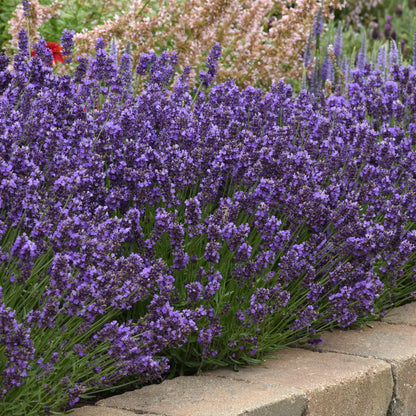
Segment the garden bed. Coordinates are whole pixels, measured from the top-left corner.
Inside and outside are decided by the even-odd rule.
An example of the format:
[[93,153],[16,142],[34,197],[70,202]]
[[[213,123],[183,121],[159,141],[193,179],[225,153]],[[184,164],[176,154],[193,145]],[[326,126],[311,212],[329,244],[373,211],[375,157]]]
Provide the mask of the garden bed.
[[[11,60],[0,54],[0,318],[0,414],[35,415],[67,410],[89,395],[111,391],[118,386],[133,387],[220,367],[261,363],[266,355],[300,342],[319,344],[321,331],[364,324],[383,315],[387,309],[413,300],[415,292],[416,222],[416,70],[411,66],[400,65],[394,54],[376,68],[361,57],[348,82],[337,73],[333,83],[308,85],[315,93],[303,89],[298,95],[282,79],[266,91],[251,87],[241,88],[232,80],[217,84],[215,80],[222,51],[219,43],[213,47],[192,89],[188,65],[180,72],[176,53],[142,54],[133,73],[131,56],[109,54],[102,39],[97,40],[95,58],[78,58],[74,74],[57,75],[50,63],[57,59],[43,39],[31,48],[25,30],[19,31],[19,52]],[[65,63],[71,57],[72,32],[64,31],[62,57]]]

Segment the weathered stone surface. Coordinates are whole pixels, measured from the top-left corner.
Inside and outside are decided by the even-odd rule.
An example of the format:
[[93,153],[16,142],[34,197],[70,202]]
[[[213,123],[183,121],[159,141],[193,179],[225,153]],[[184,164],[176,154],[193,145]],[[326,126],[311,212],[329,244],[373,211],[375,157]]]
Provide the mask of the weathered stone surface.
[[369,328],[323,333],[324,342],[316,348],[295,348],[278,352],[278,360],[266,359],[266,366],[247,367],[237,372],[225,369],[212,372],[199,377],[181,377],[100,401],[96,406],[88,406],[74,410],[73,416],[131,416],[135,414],[169,416],[281,416],[382,416],[416,416],[416,302],[391,310],[381,322],[372,323],[373,328]]
[[416,301],[411,303],[407,304],[393,309],[387,313],[383,320],[388,323],[395,324],[400,324],[411,325],[416,326]]
[[416,415],[416,327],[407,325],[391,324],[380,322],[372,323],[373,328],[357,329],[344,331],[340,330],[323,334],[324,342],[317,349],[324,352],[340,352],[365,357],[372,357],[384,360],[391,364],[395,385],[393,403],[390,414],[396,416],[412,416]]
[[[71,416],[135,416],[135,414],[127,411],[116,409],[104,407],[90,406],[85,406],[75,409],[71,414]],[[146,414],[141,416],[147,416]]]
[[228,379],[255,382],[275,386],[294,387],[306,393],[308,400],[306,416],[349,416],[353,415],[368,416],[386,416],[393,391],[393,382],[390,365],[384,361],[370,358],[355,357],[343,354],[314,352],[302,349],[281,350],[277,355],[278,359],[268,359],[265,363],[267,367],[253,366],[242,369],[238,372],[226,369],[217,370],[208,374],[213,376],[224,377]]
[[158,385],[145,386],[141,389],[126,393],[99,401],[96,405],[122,409],[138,413],[153,413],[168,416],[236,416],[240,415],[249,416],[303,416],[306,406],[306,395],[296,389],[273,385],[233,380],[218,377],[202,376],[187,376],[165,381]]

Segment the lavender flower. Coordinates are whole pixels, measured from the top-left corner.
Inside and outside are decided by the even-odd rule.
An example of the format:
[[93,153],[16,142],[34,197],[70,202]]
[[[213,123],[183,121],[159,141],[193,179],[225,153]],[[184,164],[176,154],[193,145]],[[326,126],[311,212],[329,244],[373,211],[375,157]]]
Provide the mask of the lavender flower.
[[412,39],[412,60],[413,68],[416,68],[416,32],[413,28]]
[[24,16],[27,17],[31,16],[30,15],[30,1],[28,0],[22,0],[22,4],[24,12]]
[[364,31],[362,38],[362,41],[359,53],[358,52],[357,64],[357,68],[361,70],[363,70],[366,63],[367,56],[366,47],[366,35]]
[[314,19],[313,28],[313,34],[316,38],[320,36],[320,35],[323,31],[323,11],[322,6],[320,6],[316,15]]
[[389,69],[391,70],[394,64],[400,63],[399,62],[399,53],[396,42],[393,40],[392,39],[390,43],[389,58]]
[[338,25],[335,37],[334,44],[334,52],[335,56],[339,58],[341,56],[342,52],[342,29],[341,25]]
[[377,58],[377,67],[379,67],[380,68],[382,72],[384,72],[387,65],[387,48],[385,45],[381,45],[379,49],[379,50]]
[[401,17],[403,12],[402,5],[400,4],[398,4],[396,8],[395,13],[398,17]]
[[[325,53],[322,64],[320,74],[322,81],[330,80],[332,83],[334,80],[334,70],[332,61],[328,53]],[[332,47],[331,45],[328,46]]]
[[[415,263],[416,223],[414,148],[416,141],[415,69],[394,64],[386,76],[366,63],[354,71],[346,58],[339,64],[345,75],[346,92],[324,95],[317,62],[309,90],[297,95],[281,80],[265,92],[251,87],[242,90],[231,80],[200,92],[193,102],[188,90],[189,67],[185,68],[176,85],[170,86],[177,64],[176,54],[143,54],[136,73],[149,76],[146,86],[134,96],[131,92],[130,54],[123,54],[118,67],[99,39],[95,59],[80,59],[74,76],[54,74],[41,53],[29,61],[21,52],[14,57],[12,71],[7,70],[8,60],[0,55],[0,224],[2,274],[0,336],[2,407],[14,406],[29,416],[66,410],[86,392],[111,387],[128,376],[147,384],[180,370],[184,356],[188,366],[212,365],[213,356],[221,365],[248,362],[264,353],[271,343],[285,345],[318,336],[321,329],[330,325],[347,326],[362,319],[368,319],[391,304],[391,293],[399,294],[397,287],[409,288],[400,295],[404,300],[416,291],[411,272]],[[208,71],[202,78],[212,83],[220,53],[217,48],[207,63]],[[327,55],[322,66],[325,80],[332,77]],[[387,50],[382,47],[379,63],[384,72]]]
[[384,34],[386,39],[390,39],[391,33],[391,25],[390,23],[386,23],[384,29]]
[[381,39],[381,36],[378,23],[374,23],[373,28],[372,34],[372,38],[376,40],[379,39]]
[[208,56],[206,61],[206,65],[208,69],[208,72],[202,71],[200,73],[200,79],[203,86],[207,88],[211,85],[217,73],[217,66],[219,59],[221,56],[221,48],[219,44],[220,43],[216,43],[211,50]]
[[303,59],[304,57],[304,66],[305,68],[309,66],[313,59],[313,55],[311,50],[312,34],[310,34],[308,38],[308,42],[305,49]]
[[21,54],[24,56],[28,56],[29,52],[28,50],[29,46],[29,42],[28,38],[27,33],[23,28],[20,28],[18,36],[19,36],[19,40],[18,45],[20,54]]
[[113,37],[110,44],[110,52],[109,54],[112,59],[116,62],[118,62],[118,51],[117,42],[115,37]]
[[73,30],[69,31],[65,28],[64,30],[61,37],[61,42],[63,50],[62,49],[62,54],[64,57],[64,61],[67,63],[73,62],[71,57],[72,53],[73,41],[73,37],[75,33],[75,31]]

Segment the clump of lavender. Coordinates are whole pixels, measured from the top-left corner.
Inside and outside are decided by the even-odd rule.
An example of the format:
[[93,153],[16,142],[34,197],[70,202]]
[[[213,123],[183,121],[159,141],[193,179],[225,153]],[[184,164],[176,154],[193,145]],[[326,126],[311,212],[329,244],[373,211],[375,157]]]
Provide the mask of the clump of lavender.
[[[302,340],[317,340],[322,330],[338,326],[346,327],[373,319],[392,304],[408,301],[416,290],[414,276],[416,220],[414,149],[416,137],[416,75],[413,68],[394,65],[386,76],[366,63],[363,68],[351,69],[345,93],[322,93],[322,79],[315,65],[316,95],[305,90],[295,97],[291,87],[280,81],[266,92],[250,87],[241,90],[232,80],[217,85],[214,78],[220,51],[217,45],[207,61],[208,70],[200,79],[208,88],[193,98],[188,86],[190,67],[170,86],[177,67],[177,54],[143,54],[133,78],[128,53],[121,57],[119,66],[107,52],[103,40],[98,41],[94,59],[80,58],[74,76],[54,74],[45,58],[16,55],[11,72],[0,58],[0,78],[3,83],[0,104],[0,240],[0,313],[3,317],[0,344],[2,383],[0,410],[32,416],[70,409],[83,394],[110,388],[126,382],[150,383],[171,375],[224,365],[260,362],[265,353]],[[144,75],[149,77],[140,95],[131,88]]]

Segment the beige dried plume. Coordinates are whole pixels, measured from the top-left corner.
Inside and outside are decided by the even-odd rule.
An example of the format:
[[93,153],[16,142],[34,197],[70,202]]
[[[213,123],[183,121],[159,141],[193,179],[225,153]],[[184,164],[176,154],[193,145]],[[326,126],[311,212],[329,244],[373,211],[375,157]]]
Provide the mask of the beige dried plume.
[[[44,6],[40,4],[38,0],[30,0],[30,16],[29,18],[30,22],[28,35],[31,43],[35,42],[39,37],[38,28],[44,23],[48,21],[53,17],[59,15],[59,11],[63,7],[63,3],[58,0],[54,0],[50,6]],[[9,22],[10,27],[9,32],[12,37],[11,44],[9,48],[18,46],[18,34],[20,29],[23,28],[27,30],[27,23],[22,4],[19,4],[16,8],[15,12]]]
[[[218,41],[222,48],[222,55],[217,81],[223,81],[232,78],[241,86],[253,85],[266,87],[283,77],[300,79],[302,71],[302,56],[314,18],[321,3],[316,0],[167,0],[132,0],[127,9],[121,11],[103,24],[91,30],[86,30],[74,36],[75,54],[90,55],[94,53],[96,41],[101,36],[108,45],[113,37],[117,39],[121,51],[129,40],[133,46],[132,56],[135,67],[141,53],[153,51],[159,53],[164,50],[174,50],[178,53],[180,66],[191,65],[193,70],[192,79],[203,66],[207,55],[214,44]],[[52,7],[41,6],[37,0],[32,0],[33,24],[31,21],[31,36],[36,37],[38,27],[54,13],[58,10],[61,4],[56,0]],[[323,0],[324,13],[327,18],[331,18],[334,10],[342,8],[341,0]],[[11,22],[13,27],[13,39],[16,44],[18,31],[24,19],[22,6],[18,6],[15,19]],[[118,0],[106,0],[106,2],[115,2]]]

